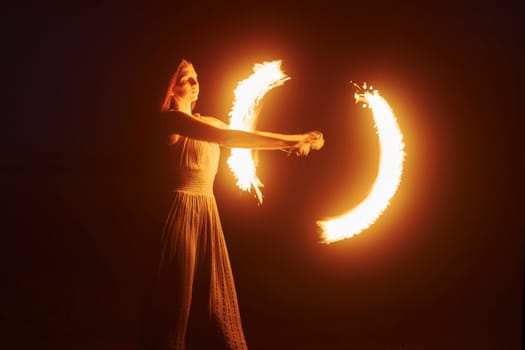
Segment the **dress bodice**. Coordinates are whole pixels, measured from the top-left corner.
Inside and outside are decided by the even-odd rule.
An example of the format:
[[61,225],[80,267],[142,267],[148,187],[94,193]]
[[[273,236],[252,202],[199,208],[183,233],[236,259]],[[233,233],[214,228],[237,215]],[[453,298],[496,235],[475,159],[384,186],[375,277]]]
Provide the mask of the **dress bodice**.
[[177,167],[175,174],[174,190],[198,193],[205,193],[212,194],[214,181],[218,168],[220,153],[220,148],[218,144],[198,140],[180,136],[170,147],[171,158],[173,166]]

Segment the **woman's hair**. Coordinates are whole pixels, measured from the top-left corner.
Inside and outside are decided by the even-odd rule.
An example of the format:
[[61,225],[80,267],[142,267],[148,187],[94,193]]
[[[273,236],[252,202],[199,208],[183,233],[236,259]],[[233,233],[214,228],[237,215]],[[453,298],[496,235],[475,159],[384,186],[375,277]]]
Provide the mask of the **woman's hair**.
[[[173,90],[176,84],[177,84],[177,80],[181,70],[185,67],[194,65],[186,59],[182,59],[180,63],[178,64],[177,68],[170,78],[165,96],[165,97],[161,106],[161,111],[163,112],[171,110],[176,108],[176,102],[173,95]],[[191,106],[192,110],[195,106],[196,102],[194,101]]]

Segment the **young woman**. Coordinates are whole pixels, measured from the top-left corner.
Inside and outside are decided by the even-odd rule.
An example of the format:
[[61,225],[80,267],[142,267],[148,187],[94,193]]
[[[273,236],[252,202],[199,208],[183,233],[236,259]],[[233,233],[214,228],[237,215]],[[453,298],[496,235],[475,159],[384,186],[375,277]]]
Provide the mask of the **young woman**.
[[198,98],[199,90],[198,76],[192,64],[183,59],[170,80],[161,110],[160,117],[169,138],[170,155],[176,175],[173,181],[173,201],[162,233],[161,254],[156,286],[153,296],[154,314],[157,320],[155,328],[156,349],[247,349],[242,327],[232,272],[213,190],[213,183],[218,166],[220,146],[266,150],[285,150],[300,155],[307,155],[310,150],[319,150],[324,143],[321,132],[313,131],[305,134],[287,135],[263,132],[247,132],[228,129],[227,125],[216,118],[193,114],[193,109]]

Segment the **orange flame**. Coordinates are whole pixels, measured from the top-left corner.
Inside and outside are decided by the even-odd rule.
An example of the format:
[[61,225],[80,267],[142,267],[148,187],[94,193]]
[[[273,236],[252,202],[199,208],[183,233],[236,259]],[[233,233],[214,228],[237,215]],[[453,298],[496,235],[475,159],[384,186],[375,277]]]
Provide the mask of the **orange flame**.
[[[405,155],[404,149],[403,136],[400,130],[396,119],[391,108],[385,99],[379,95],[378,90],[372,91],[371,87],[362,94],[355,94],[356,102],[363,102],[363,107],[369,107],[372,111],[380,146],[380,157],[378,174],[370,192],[365,200],[352,210],[338,217],[316,222],[322,230],[322,239],[326,244],[352,237],[372,225],[388,206],[400,183]],[[363,89],[367,89],[365,84]]]
[[[251,131],[255,129],[257,115],[256,110],[262,99],[267,92],[273,88],[281,85],[290,78],[283,73],[281,69],[281,60],[271,61],[260,64],[255,64],[253,68],[254,73],[249,77],[239,83],[234,92],[235,100],[232,109],[229,114],[230,118],[229,128],[238,130]],[[244,191],[249,191],[253,188],[260,203],[262,203],[262,193],[260,189],[263,185],[256,173],[256,165],[253,158],[252,150],[248,149],[239,149],[233,148],[227,162],[237,181],[237,186]]]

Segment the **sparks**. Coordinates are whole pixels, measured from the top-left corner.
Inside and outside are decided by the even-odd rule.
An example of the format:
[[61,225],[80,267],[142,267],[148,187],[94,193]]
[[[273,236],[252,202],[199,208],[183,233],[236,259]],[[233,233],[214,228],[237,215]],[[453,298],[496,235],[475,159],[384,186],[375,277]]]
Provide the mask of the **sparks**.
[[[257,115],[256,111],[265,94],[273,88],[281,85],[290,78],[283,73],[281,69],[281,60],[271,61],[260,64],[255,64],[253,68],[254,73],[249,77],[243,81],[239,82],[234,92],[235,98],[232,109],[229,114],[230,118],[229,128],[238,130],[251,131],[255,129]],[[244,191],[249,191],[253,188],[260,203],[262,203],[262,193],[260,189],[263,185],[256,173],[256,166],[251,149],[239,149],[233,148],[227,162],[237,181],[236,183],[239,188]]]
[[369,107],[372,111],[375,125],[379,140],[380,149],[379,166],[378,174],[369,194],[357,207],[338,217],[325,220],[321,220],[317,222],[322,231],[322,239],[326,244],[352,237],[372,225],[388,206],[400,183],[405,155],[404,149],[403,136],[400,130],[396,119],[391,108],[385,99],[379,95],[378,91],[363,85],[364,93],[355,93],[356,103],[362,102],[364,107]]

